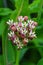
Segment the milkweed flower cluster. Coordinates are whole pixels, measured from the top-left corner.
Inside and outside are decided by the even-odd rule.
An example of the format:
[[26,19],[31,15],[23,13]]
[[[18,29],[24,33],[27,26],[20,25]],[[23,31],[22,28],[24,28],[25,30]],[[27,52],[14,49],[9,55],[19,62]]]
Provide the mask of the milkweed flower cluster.
[[28,41],[34,39],[32,38],[36,38],[35,30],[34,30],[37,25],[37,22],[35,22],[31,20],[28,19],[28,16],[24,16],[23,18],[23,16],[19,16],[18,18],[18,22],[12,21],[14,20],[10,20],[6,23],[9,25],[8,31],[9,30],[8,36],[10,40],[11,40],[13,45],[16,45],[18,49],[22,48],[23,46],[27,45]]

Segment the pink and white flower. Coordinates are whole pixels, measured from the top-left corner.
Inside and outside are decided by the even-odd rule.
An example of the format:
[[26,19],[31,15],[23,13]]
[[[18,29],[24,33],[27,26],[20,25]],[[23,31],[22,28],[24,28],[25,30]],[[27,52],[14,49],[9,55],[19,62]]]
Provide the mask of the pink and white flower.
[[37,22],[31,21],[33,20],[28,20],[28,16],[24,16],[23,18],[23,16],[19,16],[18,18],[18,22],[14,22],[13,20],[10,20],[6,23],[9,25],[9,29],[10,33],[8,33],[8,36],[9,38],[12,42],[12,44],[16,45],[18,49],[22,48],[23,46],[27,45],[28,41],[34,39],[32,38],[36,38],[35,30],[34,30],[37,25]]

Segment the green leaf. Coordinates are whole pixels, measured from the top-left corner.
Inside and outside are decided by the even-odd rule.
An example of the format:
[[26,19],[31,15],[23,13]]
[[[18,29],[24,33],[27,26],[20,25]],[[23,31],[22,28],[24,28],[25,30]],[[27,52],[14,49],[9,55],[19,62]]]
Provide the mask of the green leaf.
[[16,53],[14,48],[13,47],[12,43],[9,41],[8,40],[7,49],[7,53],[8,63],[11,64],[15,63],[15,53]]
[[4,63],[2,57],[3,59],[3,55],[0,55],[0,65],[4,65],[2,64]]
[[27,61],[29,62],[25,62],[20,65],[36,65],[34,63]]
[[8,15],[12,13],[12,10],[8,8],[0,8],[0,16],[4,16]]
[[38,65],[43,65],[43,58],[41,58],[37,64]]
[[9,16],[5,16],[7,17],[2,17],[2,19],[0,21],[0,35],[2,35],[4,31],[6,24],[6,23],[9,18]]
[[0,7],[3,7],[3,0],[0,0]]
[[5,25],[4,27],[5,23],[5,20],[3,19],[0,24],[0,34],[1,36],[4,31]]
[[[17,17],[20,15],[24,15],[22,16],[26,15],[29,16],[28,4],[28,0],[15,0],[15,2],[16,10],[12,12],[14,13],[12,13],[10,18],[14,17],[12,18],[15,20],[17,20]],[[27,13],[26,14],[26,12],[27,12]]]
[[18,60],[21,60],[28,49],[29,48],[23,48],[20,52],[20,59]]
[[34,12],[38,12],[39,10],[39,8],[41,0],[34,0],[32,4],[28,5],[30,6],[28,7],[31,13]]
[[8,30],[6,30],[7,28],[5,25],[5,31],[7,31],[3,33],[2,38],[2,42],[3,52],[4,64],[5,65],[11,64],[15,63],[15,55],[14,51],[15,51],[13,48],[12,44],[8,41]]

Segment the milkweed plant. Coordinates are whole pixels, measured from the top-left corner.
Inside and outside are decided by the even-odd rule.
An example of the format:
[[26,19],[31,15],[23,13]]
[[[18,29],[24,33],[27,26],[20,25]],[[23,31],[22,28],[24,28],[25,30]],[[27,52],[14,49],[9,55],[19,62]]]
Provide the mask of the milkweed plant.
[[[3,61],[2,61],[0,65],[2,65],[3,62],[3,65],[43,65],[43,0],[7,0],[3,2],[7,3],[5,5],[5,8],[1,7],[3,8],[0,7],[0,8],[0,41],[2,37],[2,43],[1,41],[2,45],[2,57],[0,57]],[[0,6],[3,5],[2,6],[4,5],[1,1],[1,0],[0,1]]]
[[25,47],[28,43],[28,41],[34,39],[32,38],[36,38],[35,29],[36,25],[37,27],[37,22],[35,22],[31,20],[28,19],[28,16],[23,16],[25,17],[21,16],[18,16],[18,18],[17,22],[13,21],[14,20],[9,20],[7,23],[9,28],[7,29],[9,30],[8,35],[9,40],[11,40],[12,44],[18,47],[16,48],[19,49],[23,48],[24,45]]

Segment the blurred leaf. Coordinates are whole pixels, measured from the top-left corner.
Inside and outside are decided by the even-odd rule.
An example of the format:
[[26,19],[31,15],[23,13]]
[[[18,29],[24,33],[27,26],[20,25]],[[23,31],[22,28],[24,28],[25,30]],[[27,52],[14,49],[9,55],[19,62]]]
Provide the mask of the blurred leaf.
[[[15,11],[13,11],[13,13],[12,13],[10,18],[13,18],[14,20],[17,20],[17,18],[19,15],[23,15],[23,16],[26,15],[29,16],[29,10],[28,10],[28,0],[15,0],[15,6],[16,6],[16,10]],[[14,15],[16,15],[14,16]],[[15,17],[15,16],[17,16]],[[27,13],[26,13],[27,12]]]
[[32,63],[37,64],[37,63],[41,57],[41,56],[38,50],[36,50],[38,49],[34,47],[32,48],[31,48],[28,50],[27,51],[24,55],[20,62],[21,65],[25,65],[27,62],[27,65],[29,65],[30,61]]
[[1,36],[4,31],[6,24],[6,23],[9,18],[9,16],[4,16],[6,17],[2,17],[2,19],[0,21],[0,34]]
[[43,58],[41,59],[40,59],[37,65],[43,65]]
[[12,10],[8,8],[0,8],[0,16],[4,16],[8,15],[12,13]]
[[15,63],[15,53],[16,53],[14,48],[13,47],[12,43],[9,41],[8,40],[7,49],[7,53],[8,63],[11,64]]
[[21,60],[28,49],[29,48],[23,48],[20,52],[20,59],[18,60]]
[[3,7],[3,0],[0,0],[0,8]]
[[36,65],[34,63],[27,61],[29,62],[25,62],[21,64],[23,65]]
[[39,10],[39,6],[41,5],[39,5],[41,1],[42,0],[34,0],[32,4],[28,5],[30,6],[28,7],[31,13],[34,12],[38,12]]
[[2,42],[3,52],[4,64],[4,65],[11,64],[15,63],[15,57],[14,50],[11,43],[9,42],[8,41],[8,33],[7,35],[8,31],[7,29],[6,31],[7,27],[6,26],[5,31],[7,32],[2,33],[5,35],[2,35]]
[[0,55],[0,65],[4,65],[2,64],[4,63],[2,57],[3,59],[3,55]]
[[4,27],[5,23],[5,20],[3,19],[0,24],[0,34],[1,36],[4,31],[5,25]]

